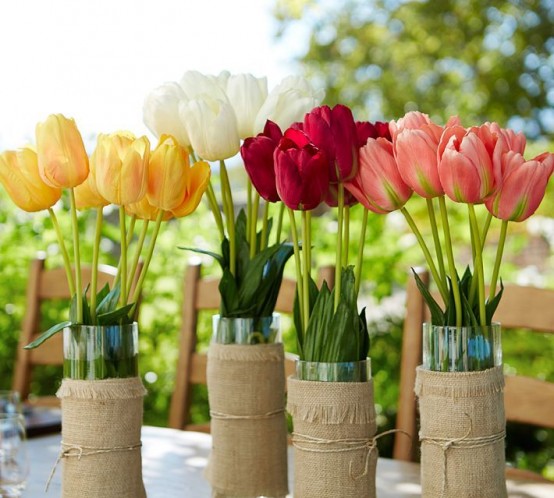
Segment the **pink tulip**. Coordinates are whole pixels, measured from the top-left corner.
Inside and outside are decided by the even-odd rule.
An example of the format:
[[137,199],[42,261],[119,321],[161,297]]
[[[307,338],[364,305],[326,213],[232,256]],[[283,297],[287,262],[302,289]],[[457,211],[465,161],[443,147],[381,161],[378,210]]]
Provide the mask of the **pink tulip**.
[[488,126],[484,125],[479,127],[473,127],[466,131],[461,126],[454,126],[444,132],[439,145],[439,155],[438,174],[445,193],[454,201],[475,204],[483,203],[487,198],[495,193],[498,183],[495,175],[493,159],[499,160],[499,155],[504,147],[504,143],[497,133],[492,133]]
[[329,179],[331,183],[335,183],[349,180],[355,175],[358,167],[358,135],[356,125],[351,110],[346,106],[338,104],[331,109],[327,106],[316,107],[305,116],[302,129],[314,145],[325,152],[329,162]]
[[270,202],[276,202],[280,199],[277,191],[273,156],[276,148],[283,135],[278,125],[268,119],[263,132],[254,137],[246,138],[241,148],[241,155],[243,159],[245,168],[254,187],[261,197]]
[[288,128],[275,151],[274,156],[277,191],[281,199],[287,207],[297,210],[311,210],[318,206],[326,197],[329,186],[329,175],[328,160],[325,152],[316,148],[302,131]]
[[520,153],[509,151],[503,155],[501,161],[502,183],[496,194],[485,202],[487,209],[497,218],[508,221],[523,221],[532,215],[538,207],[544,196],[548,181],[554,170],[554,154],[546,152],[527,162]]
[[352,181],[345,183],[345,188],[353,194],[356,199],[371,211],[382,214],[393,211],[402,207],[412,195],[412,189],[402,180],[394,157],[392,143],[384,138],[369,138],[366,145],[360,149],[360,164],[358,172]]

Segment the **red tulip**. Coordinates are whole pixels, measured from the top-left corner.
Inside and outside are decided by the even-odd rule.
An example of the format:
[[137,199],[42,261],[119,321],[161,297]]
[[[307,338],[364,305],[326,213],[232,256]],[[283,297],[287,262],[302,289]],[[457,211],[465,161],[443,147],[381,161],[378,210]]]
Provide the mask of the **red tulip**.
[[[475,204],[482,203],[495,192],[498,184],[494,171],[493,157],[499,158],[498,154],[503,150],[504,142],[496,133],[492,133],[488,126],[484,125],[479,127],[473,127],[466,131],[461,126],[455,126],[445,131],[439,145],[439,157],[438,172],[441,184],[446,194],[454,201]],[[441,157],[440,150],[444,150]]]
[[401,178],[393,153],[392,143],[384,138],[369,138],[366,145],[360,149],[360,164],[358,172],[352,181],[345,183],[345,187],[368,209],[374,212],[383,214],[401,208],[412,195],[412,190]]
[[527,162],[520,153],[510,151],[503,155],[501,160],[502,180],[501,186],[494,196],[488,199],[485,203],[488,210],[497,218],[508,221],[523,221],[532,215],[538,207],[544,196],[548,181],[554,170],[554,154],[546,152]]
[[318,206],[326,197],[329,186],[329,178],[328,159],[324,151],[320,150],[313,145],[302,131],[289,128],[285,133],[274,153],[276,184],[279,196],[288,208],[299,210],[311,210]]
[[265,123],[264,132],[259,134],[255,137],[250,137],[246,139],[241,147],[241,155],[243,159],[245,168],[255,188],[262,198],[270,202],[275,202],[279,200],[279,196],[277,192],[274,163],[274,152],[283,135],[278,125],[269,120]]
[[[338,207],[338,190],[339,184],[329,184],[329,189],[324,201],[328,206],[333,207]],[[344,188],[344,206],[351,206],[356,205],[358,201],[354,195],[350,192]]]
[[356,122],[357,133],[358,143],[358,147],[364,146],[367,142],[367,138],[378,138],[380,137],[385,138],[390,141],[392,140],[389,125],[389,123],[385,122],[376,121],[375,123],[367,122]]
[[314,145],[325,152],[329,162],[329,178],[331,183],[346,181],[354,177],[358,168],[358,136],[355,122],[351,111],[348,107],[339,104],[331,109],[327,106],[316,107],[304,117],[303,130]]

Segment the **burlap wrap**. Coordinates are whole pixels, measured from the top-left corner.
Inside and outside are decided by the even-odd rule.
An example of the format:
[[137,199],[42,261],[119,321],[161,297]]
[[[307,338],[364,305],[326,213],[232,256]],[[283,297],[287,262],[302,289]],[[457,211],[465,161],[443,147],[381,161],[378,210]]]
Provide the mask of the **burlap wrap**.
[[419,399],[420,423],[422,496],[426,498],[445,497],[468,498],[506,498],[504,439],[505,435],[505,419],[503,399],[504,378],[502,367],[495,367],[484,371],[451,373],[429,371],[418,366],[415,391]]
[[205,475],[210,482],[215,496],[265,497],[285,497],[288,492],[287,463],[287,431],[284,407],[284,353],[282,344],[252,345],[223,345],[214,343],[209,346],[207,375],[213,445]]
[[62,497],[69,498],[144,498],[146,495],[142,479],[141,444],[141,430],[143,410],[143,397],[147,393],[139,377],[123,379],[112,379],[89,381],[64,379],[56,395],[61,399],[62,413],[62,440],[61,457],[63,464]]
[[372,380],[365,382],[320,382],[299,380],[289,376],[288,383],[287,409],[292,416],[294,429],[293,442],[295,448],[294,467],[294,498],[372,498],[376,497],[375,476],[378,453],[375,443],[376,424]]

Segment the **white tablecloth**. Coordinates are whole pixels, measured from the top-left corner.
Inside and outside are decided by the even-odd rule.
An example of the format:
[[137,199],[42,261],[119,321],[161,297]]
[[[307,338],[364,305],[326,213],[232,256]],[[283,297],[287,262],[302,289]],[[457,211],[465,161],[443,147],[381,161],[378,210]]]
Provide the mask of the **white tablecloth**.
[[[203,476],[211,445],[211,436],[207,434],[152,427],[143,427],[142,442],[143,474],[148,498],[209,498],[211,494],[209,485]],[[48,477],[56,461],[59,451],[60,435],[33,438],[28,441],[28,446],[31,468],[27,487],[23,495],[26,498],[61,497],[61,463],[57,469],[47,494],[44,490]],[[377,469],[377,497],[383,498],[421,497],[421,491],[419,483],[419,466],[415,464],[380,458]],[[554,485],[508,481],[510,498],[554,498]],[[289,454],[292,460],[293,452],[290,447]]]

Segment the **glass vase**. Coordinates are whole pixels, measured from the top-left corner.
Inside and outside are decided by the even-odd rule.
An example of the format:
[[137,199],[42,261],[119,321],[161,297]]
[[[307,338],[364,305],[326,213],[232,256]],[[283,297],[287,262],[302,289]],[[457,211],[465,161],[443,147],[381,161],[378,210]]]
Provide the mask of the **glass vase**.
[[272,316],[254,318],[232,317],[222,317],[218,314],[213,316],[213,334],[212,338],[213,342],[220,344],[238,344],[242,345],[255,344],[273,344],[281,341],[280,324],[280,314],[274,312]]
[[499,323],[494,323],[489,326],[461,327],[451,326],[438,326],[427,323],[423,323],[423,368],[433,371],[446,372],[470,372],[486,370],[502,364],[501,327]]
[[365,360],[349,362],[315,362],[300,360],[296,361],[296,377],[300,380],[331,382],[365,382],[371,379],[371,361],[369,358]]
[[129,378],[138,376],[138,323],[134,323],[122,325],[98,326],[76,325],[63,328],[63,349],[64,363],[63,368],[64,378],[79,380],[101,380],[111,378]]

